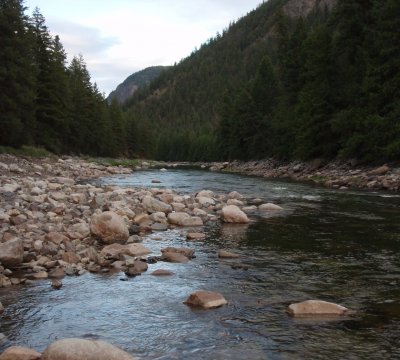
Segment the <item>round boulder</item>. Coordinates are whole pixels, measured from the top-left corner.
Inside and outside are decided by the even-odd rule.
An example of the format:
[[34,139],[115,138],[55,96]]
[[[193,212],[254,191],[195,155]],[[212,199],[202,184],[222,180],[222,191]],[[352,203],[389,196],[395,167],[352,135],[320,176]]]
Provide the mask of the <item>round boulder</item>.
[[224,207],[223,206],[221,213],[221,217],[224,222],[231,223],[249,223],[250,221],[247,216],[244,212],[240,210],[240,208],[234,205],[229,205]]
[[41,359],[41,353],[38,352],[32,349],[18,346],[14,346],[7,348],[0,356],[0,360],[37,360]]
[[120,216],[113,212],[108,211],[102,213],[98,215],[94,215],[91,220],[90,228],[92,233],[100,238],[104,241],[110,243],[124,241],[128,240],[129,236],[129,232],[127,227],[124,221]]
[[63,339],[55,342],[48,346],[42,355],[41,360],[115,360],[136,360],[131,355],[120,349],[106,342],[82,339]]

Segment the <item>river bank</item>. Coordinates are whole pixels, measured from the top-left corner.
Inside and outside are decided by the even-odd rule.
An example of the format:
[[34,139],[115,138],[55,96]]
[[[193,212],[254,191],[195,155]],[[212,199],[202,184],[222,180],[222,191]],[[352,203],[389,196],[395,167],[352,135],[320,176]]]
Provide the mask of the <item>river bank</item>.
[[[343,358],[347,343],[363,344],[357,354],[367,354],[382,349],[382,340],[399,333],[396,329],[398,269],[397,258],[397,195],[365,192],[336,191],[294,182],[285,182],[225,173],[187,169],[150,170],[133,173],[131,169],[94,164],[78,158],[46,159],[5,157],[0,159],[0,247],[15,243],[17,256],[4,259],[0,277],[6,287],[0,289],[1,310],[0,350],[12,345],[30,346],[40,352],[44,351],[50,342],[66,337],[103,340],[144,359],[162,358],[168,354],[177,358],[241,358],[250,352],[255,359],[269,358],[268,354],[296,353],[296,358],[307,358],[316,351],[323,358],[335,352],[337,359]],[[335,324],[323,321],[310,327],[297,320],[288,320],[289,305],[316,297],[333,303],[339,300],[343,306],[356,311],[358,315],[340,320]],[[198,289],[221,292],[229,303],[218,309],[206,312],[189,309],[183,302]],[[250,224],[224,224],[223,208],[234,205],[245,213]],[[392,326],[382,333],[380,325],[395,318]],[[364,325],[376,342],[364,341]],[[264,204],[268,202],[279,204],[283,209]],[[95,178],[94,173],[101,177],[101,181],[85,181]],[[342,331],[343,326],[351,326],[352,332]],[[315,343],[323,344],[316,350]]]
[[400,167],[390,164],[385,164],[378,166],[358,166],[356,161],[326,161],[319,159],[307,162],[298,162],[300,161],[287,162],[271,159],[266,160],[252,161],[246,162],[242,161],[203,163],[155,163],[150,166],[163,167],[188,167],[192,166],[210,169],[212,171],[217,171],[262,177],[273,179],[289,179],[296,181],[313,183],[324,187],[344,190],[348,189],[371,190],[381,190],[398,192],[400,189]]

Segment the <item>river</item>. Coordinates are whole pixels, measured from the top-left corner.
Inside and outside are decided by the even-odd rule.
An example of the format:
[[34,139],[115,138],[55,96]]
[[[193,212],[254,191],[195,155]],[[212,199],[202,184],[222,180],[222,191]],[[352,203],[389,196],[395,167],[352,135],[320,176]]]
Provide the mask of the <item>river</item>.
[[[138,187],[167,187],[182,193],[191,193],[204,189],[223,194],[235,190],[250,198],[258,198],[281,205],[286,210],[278,215],[249,214],[252,221],[249,225],[231,225],[211,224],[204,227],[207,237],[204,242],[187,243],[184,230],[177,229],[159,233],[161,240],[153,239],[154,234],[145,237],[142,243],[156,254],[165,246],[186,246],[196,250],[196,258],[187,264],[158,263],[150,266],[147,273],[124,282],[124,273],[87,275],[64,278],[62,290],[54,291],[46,280],[24,287],[0,289],[0,300],[7,305],[6,312],[0,316],[0,330],[7,338],[0,341],[0,351],[11,344],[29,346],[41,351],[52,341],[67,337],[78,337],[106,340],[142,359],[389,359],[400,358],[400,197],[395,194],[331,190],[298,183],[195,170],[148,170],[129,175],[101,179],[102,183]],[[289,304],[308,299],[319,299],[338,303],[356,311],[356,316],[337,319],[295,319],[288,316],[286,310]],[[208,311],[194,310],[182,304],[189,294],[199,288],[223,293],[230,303],[226,307]],[[235,269],[230,266],[239,260],[218,260],[216,253],[221,248],[233,251],[241,255],[240,261],[246,268]],[[176,275],[166,278],[153,277],[148,274],[157,268],[171,269]],[[160,180],[161,184],[151,184],[154,179]]]

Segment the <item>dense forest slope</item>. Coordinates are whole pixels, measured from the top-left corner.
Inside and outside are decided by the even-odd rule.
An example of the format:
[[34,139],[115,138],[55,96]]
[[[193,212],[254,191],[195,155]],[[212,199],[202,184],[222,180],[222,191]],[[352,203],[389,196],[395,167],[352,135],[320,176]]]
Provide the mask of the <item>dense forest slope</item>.
[[129,98],[139,89],[148,86],[152,80],[156,78],[160,75],[162,71],[166,70],[169,67],[161,66],[153,66],[140,71],[134,73],[125,79],[122,83],[118,85],[116,89],[110,93],[107,99],[110,104],[114,98],[121,104],[125,102]]
[[144,90],[136,92],[125,104],[130,125],[144,136],[136,136],[135,143],[131,145],[133,151],[162,159],[212,160],[217,159],[252,159],[272,157],[305,159],[315,157],[354,157],[366,160],[393,159],[400,155],[399,97],[400,73],[399,67],[400,21],[400,2],[392,0],[269,0],[210,40],[176,66],[164,72]]

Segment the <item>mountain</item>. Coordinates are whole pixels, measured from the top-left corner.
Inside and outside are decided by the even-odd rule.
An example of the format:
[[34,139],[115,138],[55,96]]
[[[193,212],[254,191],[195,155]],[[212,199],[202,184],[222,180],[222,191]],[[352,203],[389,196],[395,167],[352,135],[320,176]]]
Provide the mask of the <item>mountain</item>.
[[164,160],[256,159],[270,157],[290,159],[329,158],[356,158],[368,161],[399,158],[400,154],[400,128],[399,121],[400,71],[395,59],[400,57],[399,34],[396,30],[400,25],[400,18],[396,17],[400,10],[400,2],[395,0],[268,0],[209,40],[177,65],[165,71],[146,88],[135,93],[124,105],[128,123],[137,135],[131,145],[131,151]]
[[124,80],[121,84],[117,86],[116,90],[112,91],[106,100],[110,103],[113,98],[116,98],[120,104],[124,103],[127,99],[131,97],[137,90],[150,84],[150,82],[156,78],[160,75],[162,71],[168,69],[168,66],[153,66],[140,71],[133,74]]

